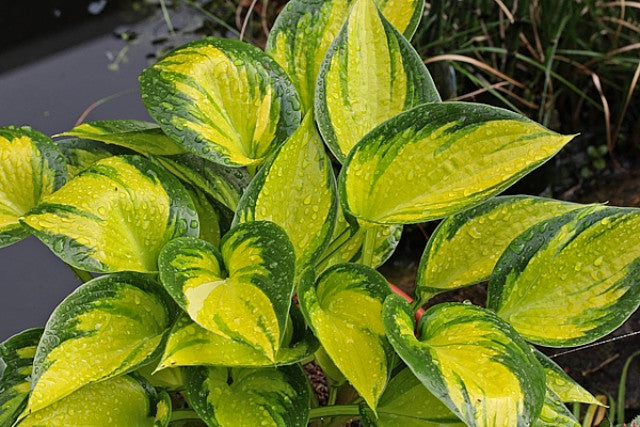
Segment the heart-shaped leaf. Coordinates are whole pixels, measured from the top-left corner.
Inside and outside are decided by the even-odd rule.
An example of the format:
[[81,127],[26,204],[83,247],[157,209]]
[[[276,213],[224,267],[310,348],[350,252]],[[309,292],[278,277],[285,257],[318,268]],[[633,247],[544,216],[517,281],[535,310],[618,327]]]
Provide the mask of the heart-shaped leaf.
[[325,248],[335,224],[338,205],[335,179],[330,161],[315,127],[312,114],[307,114],[300,127],[265,165],[253,179],[239,204],[234,223],[260,220],[273,221],[284,229],[294,245],[296,256],[296,267],[298,274],[310,265]]
[[173,156],[157,156],[156,160],[185,183],[198,188],[234,212],[242,195],[251,180],[246,170],[242,168],[232,168],[223,166],[192,154]]
[[23,224],[33,229],[34,234],[66,262],[76,267],[93,272],[132,271],[149,272],[157,271],[157,257],[162,246],[172,238],[184,235],[198,235],[199,225],[196,212],[188,194],[178,180],[161,167],[140,156],[108,157],[95,163],[55,193],[47,197],[23,219]]
[[304,320],[296,307],[292,306],[291,310],[293,322],[287,324],[287,328],[293,328],[291,339],[287,342],[286,335],[282,346],[275,355],[275,360],[271,360],[264,355],[264,353],[244,343],[223,336],[203,328],[186,316],[182,316],[177,322],[172,330],[166,345],[164,354],[158,367],[159,370],[174,366],[236,366],[243,367],[285,365],[295,363],[310,356],[318,348],[318,342],[309,329],[305,328]]
[[575,346],[591,342],[611,332],[626,320],[640,304],[640,210],[636,209],[590,206],[535,225],[514,240],[499,260],[489,283],[488,307],[508,322],[530,342],[551,347]]
[[12,426],[26,405],[31,387],[31,377],[33,360],[38,342],[44,329],[38,328],[27,330],[13,336],[0,344],[0,426]]
[[249,426],[256,425],[268,425],[280,427],[307,427],[310,398],[308,381],[299,364],[277,368],[263,368],[259,369],[245,368],[190,368],[187,383],[187,394],[190,402],[197,413],[210,425],[216,426],[237,425]]
[[0,247],[14,243],[29,235],[29,231],[20,225],[19,220],[22,216],[39,203],[41,199],[52,193],[63,185],[66,180],[66,166],[64,157],[55,144],[45,135],[26,127],[21,128],[11,126],[0,128]]
[[181,238],[173,240],[163,248],[159,258],[160,276],[165,288],[194,321],[207,330],[247,345],[262,353],[271,361],[275,361],[283,338],[292,295],[295,266],[294,249],[286,234],[279,226],[266,220],[241,224],[233,229],[222,239],[220,251],[211,244],[195,238]]
[[109,426],[116,425],[160,427],[164,427],[168,425],[171,415],[171,401],[169,395],[165,393],[157,393],[153,387],[140,376],[124,375],[96,383],[89,384],[38,412],[24,414],[25,418],[18,423],[19,427],[38,426]]
[[534,349],[535,356],[544,368],[547,387],[563,402],[579,402],[594,405],[604,406],[602,403],[565,373],[565,371],[553,361],[538,350]]
[[87,384],[114,377],[129,372],[159,356],[160,346],[176,317],[174,304],[159,285],[141,275],[132,273],[119,273],[94,279],[84,284],[66,298],[52,313],[39,344],[33,365],[32,390],[27,409],[30,413],[38,411],[65,397]]
[[409,368],[405,368],[390,380],[388,385],[379,402],[375,414],[365,405],[361,406],[361,418],[365,427],[393,427],[397,426],[410,427],[461,427],[465,426],[456,415],[431,393],[416,377]]
[[[286,70],[300,95],[305,112],[312,111],[316,80],[322,61],[330,45],[344,24],[352,4],[352,0],[325,0],[321,2],[314,0],[293,0],[288,2],[276,20],[267,40],[266,51]],[[424,0],[377,0],[376,2],[386,19],[408,39],[412,36],[419,22],[424,5]]]
[[85,123],[81,124],[66,132],[59,135],[62,136],[74,136],[102,142],[128,148],[139,153],[146,155],[170,155],[184,153],[187,151],[164,134],[158,125],[144,121],[134,120],[106,120]]
[[425,312],[418,326],[417,339],[414,333],[414,316],[407,302],[400,296],[392,295],[385,300],[383,311],[384,324],[388,338],[396,351],[422,383],[451,410],[470,426],[493,426],[498,420],[500,425],[527,426],[536,419],[542,407],[546,389],[543,369],[523,339],[505,322],[491,312],[476,306],[456,303],[438,304]]
[[131,150],[121,147],[87,139],[67,138],[68,139],[57,140],[55,143],[64,155],[66,159],[68,177],[70,179],[76,176],[82,171],[101,159],[117,155],[134,154]]
[[478,283],[489,278],[498,259],[511,241],[534,224],[584,206],[582,205],[529,196],[504,196],[494,198],[474,208],[455,214],[442,221],[430,238],[419,265],[416,281],[416,294],[421,306],[433,295],[441,292]]
[[392,292],[385,279],[376,271],[363,265],[355,264],[338,264],[323,272],[314,283],[313,274],[309,271],[302,275],[298,287],[299,302],[308,324],[312,327],[321,344],[336,365],[371,408],[375,408],[387,382],[388,377],[392,368],[393,350],[385,337],[381,314],[383,301]]
[[402,35],[383,17],[372,0],[355,0],[346,23],[327,52],[318,75],[315,103],[315,111],[321,134],[338,160],[344,161],[350,151],[362,137],[379,124],[401,112],[426,102],[435,102],[441,100],[429,73],[419,56]]
[[164,132],[189,151],[218,163],[239,166],[260,164],[298,127],[301,118],[300,103],[295,88],[279,65],[258,48],[238,40],[207,38],[186,44],[173,51],[157,63],[144,71],[140,77],[142,99],[149,113],[160,125]]
[[580,424],[558,396],[551,390],[547,389],[543,406],[539,418],[531,425],[534,427],[556,427],[560,426],[565,427],[579,427]]
[[554,133],[512,112],[489,106],[457,102],[423,104],[394,117],[368,133],[352,151],[342,170],[339,182],[341,202],[347,213],[365,221],[387,224],[412,223],[423,222],[447,216],[480,203],[503,190],[550,158],[572,138]]

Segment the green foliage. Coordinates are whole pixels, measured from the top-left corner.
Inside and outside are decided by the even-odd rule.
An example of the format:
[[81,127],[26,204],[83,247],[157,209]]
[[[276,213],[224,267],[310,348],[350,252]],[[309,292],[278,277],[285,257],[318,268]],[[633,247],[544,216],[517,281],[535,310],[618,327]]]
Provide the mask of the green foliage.
[[[591,342],[611,332],[640,305],[640,210],[576,204],[529,196],[494,197],[521,177],[549,159],[572,138],[551,131],[516,113],[485,105],[441,101],[430,75],[406,37],[415,29],[422,1],[292,0],[279,18],[266,52],[238,41],[209,38],[180,47],[141,74],[141,90],[145,104],[158,124],[130,121],[95,122],[77,126],[56,142],[28,128],[0,128],[0,244],[9,244],[32,232],[80,272],[106,273],[82,285],[55,309],[44,330],[28,330],[0,344],[0,424],[5,425],[164,425],[198,422],[213,426],[246,425],[302,426],[319,417],[337,422],[359,416],[367,426],[418,425],[576,425],[564,402],[596,403],[595,399],[531,344],[564,347]],[[375,270],[395,249],[403,225],[444,218],[422,257],[413,306],[394,294],[386,279]],[[416,326],[414,313],[435,294],[489,279],[488,308],[454,302],[429,307]],[[301,365],[314,358],[330,372],[330,406],[318,407]]]

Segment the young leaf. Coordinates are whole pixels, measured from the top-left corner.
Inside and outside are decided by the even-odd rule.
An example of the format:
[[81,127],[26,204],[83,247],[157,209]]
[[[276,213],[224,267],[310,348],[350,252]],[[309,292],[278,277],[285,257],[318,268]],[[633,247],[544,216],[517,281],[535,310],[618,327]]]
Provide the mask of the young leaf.
[[556,363],[539,351],[534,349],[535,356],[544,368],[547,387],[563,402],[579,402],[591,405],[605,406],[602,403],[565,373]]
[[483,105],[455,102],[424,104],[394,117],[368,133],[352,151],[343,168],[339,181],[341,202],[347,213],[366,221],[385,224],[416,223],[441,218],[480,203],[503,190],[527,173],[544,163],[572,138],[554,133],[512,112]]
[[85,139],[70,138],[55,141],[55,143],[64,155],[66,159],[68,177],[70,179],[78,175],[79,173],[99,160],[116,155],[133,154],[131,150],[114,145],[110,145],[97,141]]
[[285,230],[293,243],[296,254],[296,269],[299,273],[309,266],[324,250],[334,228],[338,206],[335,179],[330,161],[315,127],[312,114],[307,114],[299,128],[264,166],[251,182],[239,204],[234,223],[241,223],[258,220],[267,220],[276,223]]
[[[552,390],[547,389],[543,406],[539,418],[531,425],[534,427],[556,427],[560,426],[565,427],[580,427],[580,423],[575,418],[562,401]],[[598,402],[599,406],[602,403]]]
[[371,268],[357,264],[339,264],[330,268],[320,275],[314,285],[312,272],[308,271],[301,277],[298,287],[299,302],[308,324],[312,327],[321,344],[336,365],[371,408],[375,409],[378,401],[385,387],[392,365],[393,350],[384,335],[381,314],[383,300],[391,293],[389,285],[381,275]]
[[299,365],[293,365],[277,368],[263,368],[259,369],[243,368],[190,368],[187,383],[187,394],[189,401],[200,417],[212,426],[232,426],[236,425],[249,426],[267,425],[281,427],[307,427],[310,400],[309,387],[306,376]]
[[508,322],[530,342],[551,347],[576,346],[594,341],[617,328],[640,304],[640,210],[635,209],[592,206],[537,224],[514,240],[499,260],[489,283],[488,307]]
[[315,110],[321,134],[336,157],[342,162],[356,143],[373,128],[391,117],[425,102],[434,102],[440,99],[430,75],[418,54],[397,30],[380,14],[373,0],[355,0],[347,21],[325,56],[318,77],[316,89]]
[[179,367],[169,368],[158,370],[158,362],[161,360],[158,358],[152,362],[141,367],[136,370],[135,373],[140,375],[146,379],[152,386],[162,388],[168,391],[183,391],[185,388],[185,374],[182,368]]
[[[352,0],[291,0],[285,7],[276,20],[267,40],[266,52],[280,64],[290,76],[301,98],[305,112],[312,110],[316,80],[322,61],[330,45],[342,27],[348,15]],[[412,36],[418,24],[424,5],[424,0],[377,0],[376,2],[386,19],[408,39]]]
[[0,248],[16,242],[29,235],[29,231],[20,225],[19,220],[22,216],[39,203],[41,199],[52,193],[62,186],[66,180],[66,166],[63,155],[54,143],[45,135],[26,127],[21,128],[12,126],[0,128]]
[[191,154],[173,156],[159,156],[154,159],[184,182],[198,188],[234,212],[242,195],[251,180],[246,170],[242,168],[234,168],[226,167]]
[[79,125],[70,130],[59,135],[60,136],[74,136],[124,147],[145,155],[170,155],[184,153],[187,151],[164,134],[160,128],[154,123],[136,120],[106,120],[84,123]]
[[419,322],[417,338],[414,334],[413,314],[407,302],[400,296],[392,295],[385,300],[383,311],[384,326],[389,340],[396,351],[422,383],[451,410],[470,426],[510,425],[527,426],[537,417],[542,407],[546,388],[543,370],[526,343],[508,324],[489,311],[472,305],[453,303],[439,304],[427,310]]
[[[293,336],[290,342],[285,341],[275,356],[275,360],[271,360],[260,351],[242,342],[237,341],[218,334],[201,327],[187,316],[182,316],[173,327],[165,348],[158,370],[174,366],[235,366],[242,367],[275,366],[293,364],[311,355],[318,348],[318,342],[309,329],[305,329],[304,321],[294,316],[292,327],[294,328]],[[298,310],[292,305],[292,314]]]
[[43,332],[41,328],[27,330],[13,336],[0,344],[0,426],[12,426],[26,405],[30,391],[33,360],[38,342]]
[[[323,271],[333,265],[347,262],[351,262],[363,264],[362,250],[365,234],[365,230],[359,226],[354,229],[345,219],[341,209],[339,207],[337,217],[336,226],[330,243],[323,254],[321,261],[317,266],[318,271]],[[399,242],[402,232],[402,226],[390,225],[372,225],[375,229],[375,240],[372,259],[369,266],[375,269],[384,263],[394,252]]]
[[94,272],[132,271],[149,272],[157,271],[157,257],[162,246],[173,237],[185,235],[198,235],[199,225],[196,212],[189,196],[178,180],[162,168],[139,156],[123,156],[106,158],[95,163],[55,193],[47,197],[23,219],[22,223],[32,229],[35,235],[46,244],[64,261],[81,269]]
[[283,338],[293,290],[293,279],[295,268],[294,250],[284,231],[275,224],[265,221],[242,224],[234,228],[222,239],[220,252],[211,244],[195,238],[181,238],[173,240],[164,247],[159,258],[161,280],[168,292],[196,323],[210,331],[249,346],[262,353],[271,361],[275,361]]
[[134,370],[139,366],[149,362],[159,355],[160,345],[176,317],[173,303],[159,285],[139,274],[129,273],[119,273],[94,279],[81,286],[64,300],[52,313],[39,344],[33,364],[32,391],[27,408],[28,412],[36,412],[67,396],[87,384],[115,377]]
[[393,427],[397,426],[410,427],[442,427],[446,426],[457,427],[462,427],[466,425],[429,391],[416,377],[409,368],[405,368],[391,379],[380,400],[375,414],[365,405],[361,405],[361,418],[365,427]]
[[140,77],[142,99],[149,113],[160,125],[164,132],[189,151],[218,163],[237,166],[260,164],[298,127],[301,118],[300,102],[292,84],[280,66],[258,48],[237,40],[206,38],[180,47],[143,72]]
[[115,425],[163,427],[168,425],[171,414],[171,402],[167,393],[157,393],[153,387],[141,377],[132,375],[125,375],[86,385],[68,396],[37,412],[23,414],[27,416],[18,423],[19,427],[38,426],[108,426]]
[[220,215],[217,209],[216,202],[210,199],[209,196],[197,188],[189,186],[185,186],[186,189],[193,203],[198,216],[200,228],[198,237],[216,246],[219,246],[221,235]]
[[582,205],[531,196],[505,196],[494,198],[474,208],[455,214],[442,221],[430,238],[419,265],[416,281],[416,294],[422,305],[431,296],[440,292],[474,284],[488,279],[498,259],[512,240],[536,223],[581,207]]

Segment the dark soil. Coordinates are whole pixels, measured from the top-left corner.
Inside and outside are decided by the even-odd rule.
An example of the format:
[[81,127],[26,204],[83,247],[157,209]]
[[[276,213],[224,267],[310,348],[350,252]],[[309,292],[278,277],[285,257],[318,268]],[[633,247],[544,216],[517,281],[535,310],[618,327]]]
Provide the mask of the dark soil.
[[314,361],[313,361],[303,366],[309,379],[316,396],[319,406],[326,406],[328,403],[328,382],[326,376],[318,364]]

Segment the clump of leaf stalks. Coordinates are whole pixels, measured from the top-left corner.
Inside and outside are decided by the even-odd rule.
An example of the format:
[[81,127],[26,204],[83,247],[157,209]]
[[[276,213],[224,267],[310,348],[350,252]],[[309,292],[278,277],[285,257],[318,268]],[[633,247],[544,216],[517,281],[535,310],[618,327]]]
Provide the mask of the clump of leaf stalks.
[[640,142],[640,98],[637,94],[640,74],[640,1],[555,0],[477,0],[469,2],[447,0],[427,3],[424,17],[414,39],[417,48],[442,88],[447,86],[448,92],[442,94],[445,99],[480,100],[518,111],[552,128],[572,133],[581,128],[580,123],[602,124],[599,131],[589,136],[601,140],[589,145],[606,145],[613,164],[619,169],[630,169],[635,166],[629,155],[637,156]]

